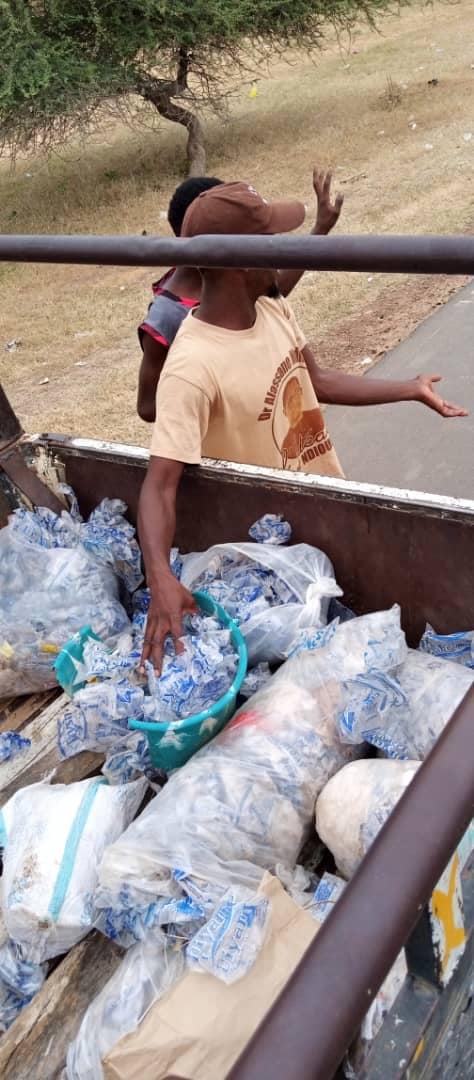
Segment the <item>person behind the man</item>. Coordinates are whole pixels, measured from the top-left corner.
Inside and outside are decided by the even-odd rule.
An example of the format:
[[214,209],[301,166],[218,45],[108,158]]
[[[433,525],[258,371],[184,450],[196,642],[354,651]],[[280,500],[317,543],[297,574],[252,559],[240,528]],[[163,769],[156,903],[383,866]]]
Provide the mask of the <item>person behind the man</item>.
[[[137,331],[143,352],[139,375],[137,402],[137,412],[141,419],[147,422],[155,422],[156,391],[168,351],[185,317],[198,305],[201,293],[202,281],[199,271],[193,267],[178,267],[170,270],[152,286],[154,297],[148,308],[147,314]],[[313,186],[317,202],[317,214],[315,224],[311,231],[313,235],[327,235],[338,221],[343,203],[343,197],[338,195],[333,204],[331,196],[332,173],[313,167]],[[171,199],[168,210],[168,222],[176,237],[180,237],[185,214],[195,198],[204,192],[224,182],[214,177],[194,177],[185,181],[177,187]],[[286,297],[301,278],[303,272],[288,270],[280,275],[280,290]]]
[[[139,531],[151,597],[142,661],[151,658],[158,673],[161,668],[164,638],[170,633],[179,652],[183,614],[196,610],[193,598],[171,573],[169,559],[175,531],[176,495],[185,464],[198,466],[202,456],[277,468],[293,468],[334,477],[344,476],[324,423],[319,403],[361,406],[406,401],[418,401],[446,417],[467,415],[465,410],[444,400],[433,387],[439,376],[421,375],[409,381],[391,381],[351,375],[319,366],[289,306],[279,294],[278,271],[243,269],[202,270],[203,283],[200,304],[182,324],[159,381],[150,461],[139,502]],[[300,202],[270,204],[245,182],[220,185],[200,195],[187,211],[182,230],[184,237],[200,234],[276,234],[299,228],[306,213]],[[297,431],[295,447],[290,435]]]

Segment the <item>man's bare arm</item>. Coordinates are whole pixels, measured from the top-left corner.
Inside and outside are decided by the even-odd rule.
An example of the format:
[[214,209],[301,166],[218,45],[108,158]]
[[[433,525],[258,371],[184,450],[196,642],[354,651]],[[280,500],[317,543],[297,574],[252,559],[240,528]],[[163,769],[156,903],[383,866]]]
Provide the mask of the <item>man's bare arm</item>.
[[183,650],[179,640],[183,631],[182,625],[183,615],[197,610],[192,596],[176,579],[170,569],[170,552],[174,537],[176,521],[176,496],[184,467],[183,463],[152,456],[140,496],[138,512],[138,529],[145,564],[147,583],[152,594],[145,633],[145,641],[141,660],[142,668],[146,660],[150,659],[159,675],[161,668],[165,638],[170,634],[178,652]]
[[143,355],[140,367],[137,398],[137,411],[140,418],[149,423],[154,423],[156,412],[156,393],[158,384],[168,351],[168,346],[154,339],[150,334],[145,332],[143,343]]
[[[317,215],[315,224],[310,234],[325,236],[332,230],[337,223],[343,206],[343,196],[338,194],[333,203],[331,199],[331,193],[332,173],[320,170],[315,166],[313,172],[313,188],[315,192],[317,203]],[[279,279],[280,290],[283,296],[288,296],[304,274],[305,270],[280,270]]]
[[468,416],[467,410],[445,400],[433,388],[433,384],[440,381],[441,375],[420,375],[413,379],[401,381],[376,379],[358,375],[351,375],[335,370],[321,368],[317,363],[312,350],[306,345],[303,353],[314,389],[320,403],[359,406],[377,405],[405,401],[414,401],[424,404],[446,418]]

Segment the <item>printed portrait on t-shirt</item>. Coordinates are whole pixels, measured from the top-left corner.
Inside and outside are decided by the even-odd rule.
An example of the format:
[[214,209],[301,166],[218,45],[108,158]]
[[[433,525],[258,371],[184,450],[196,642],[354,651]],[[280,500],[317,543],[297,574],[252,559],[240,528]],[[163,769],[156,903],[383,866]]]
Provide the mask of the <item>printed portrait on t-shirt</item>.
[[281,458],[281,468],[293,471],[306,470],[308,465],[332,450],[332,444],[326,429],[322,412],[317,404],[308,370],[299,350],[294,349],[284,360],[277,369],[272,383],[265,397],[262,411],[258,417],[259,421],[271,421],[273,439]]
[[306,367],[293,369],[282,383],[275,406],[273,418],[273,436],[282,458],[282,468],[294,471],[302,469],[308,461],[329,451],[332,445],[326,430],[322,413],[319,407],[305,407],[305,396],[304,389],[309,379]]

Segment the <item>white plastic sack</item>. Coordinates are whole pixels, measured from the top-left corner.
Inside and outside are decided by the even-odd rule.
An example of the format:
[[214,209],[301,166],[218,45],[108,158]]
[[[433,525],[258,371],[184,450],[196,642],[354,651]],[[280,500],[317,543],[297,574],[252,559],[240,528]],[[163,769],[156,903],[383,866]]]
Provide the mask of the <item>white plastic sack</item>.
[[328,782],[316,802],[316,830],[318,835],[331,852],[338,868],[343,877],[350,879],[378,833],[413,778],[419,766],[419,762],[370,759],[350,763]]
[[106,847],[115,841],[132,820],[142,801],[147,785],[143,778],[129,785],[110,787],[104,779],[93,779],[66,785],[35,784],[21,789],[8,801],[0,815],[0,831],[5,846],[3,872],[1,880],[1,903],[6,929],[11,939],[23,947],[24,958],[38,963],[64,953],[85,936],[93,924],[94,914],[93,896],[97,881],[98,865]]
[[58,652],[77,631],[90,624],[95,633],[111,644],[130,623],[119,598],[119,577],[130,590],[141,582],[140,554],[132,526],[122,517],[126,505],[118,500],[104,500],[91,515],[88,522],[83,522],[73,498],[72,510],[58,515],[42,507],[33,511],[19,510],[10,516],[7,526],[0,531],[0,697],[37,691],[57,684],[53,664]]
[[376,671],[357,677],[346,685],[347,704],[341,714],[340,723],[341,738],[355,745],[365,741],[375,746],[388,757],[423,760],[431,750],[459,704],[474,682],[474,671],[452,662],[419,651],[409,650],[406,660],[390,675]]
[[67,1057],[66,1074],[67,1080],[103,1080],[102,1060],[120,1038],[136,1029],[151,1006],[165,994],[184,973],[185,963],[182,951],[168,943],[162,934],[159,939],[148,945],[140,944],[129,950],[117,970],[87,1009],[76,1037],[70,1046]]
[[255,889],[264,870],[293,870],[313,814],[314,802],[329,778],[355,755],[364,751],[341,743],[335,722],[341,707],[341,680],[375,662],[381,667],[399,662],[407,651],[398,608],[348,622],[337,628],[328,645],[315,651],[303,651],[283,665],[274,677],[239,711],[225,730],[171,777],[165,787],[116,843],[107,849],[101,864],[96,902],[101,911],[98,924],[102,930],[126,944],[150,933],[156,926],[190,922],[194,933],[200,920],[205,920],[230,884]]
[[287,547],[266,543],[244,543],[217,545],[202,553],[194,553],[182,556],[181,582],[190,590],[202,589],[218,601],[239,624],[246,641],[250,667],[262,662],[276,663],[286,658],[294,638],[303,627],[320,626],[326,624],[329,599],[343,594],[336,582],[333,567],[327,556],[318,549],[306,544],[298,544]]

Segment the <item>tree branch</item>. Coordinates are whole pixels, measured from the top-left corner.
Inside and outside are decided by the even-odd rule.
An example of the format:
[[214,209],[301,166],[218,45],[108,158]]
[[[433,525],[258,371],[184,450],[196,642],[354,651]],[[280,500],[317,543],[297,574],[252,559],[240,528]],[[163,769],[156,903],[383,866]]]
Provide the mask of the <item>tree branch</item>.
[[183,46],[179,51],[177,65],[177,74],[175,80],[158,79],[143,75],[138,77],[136,86],[137,92],[147,101],[153,104],[162,117],[172,122],[177,123],[185,127],[188,133],[187,144],[187,153],[188,175],[193,176],[204,175],[206,170],[206,154],[204,138],[204,128],[199,118],[188,109],[172,100],[186,91],[188,78],[190,57],[188,52]]

